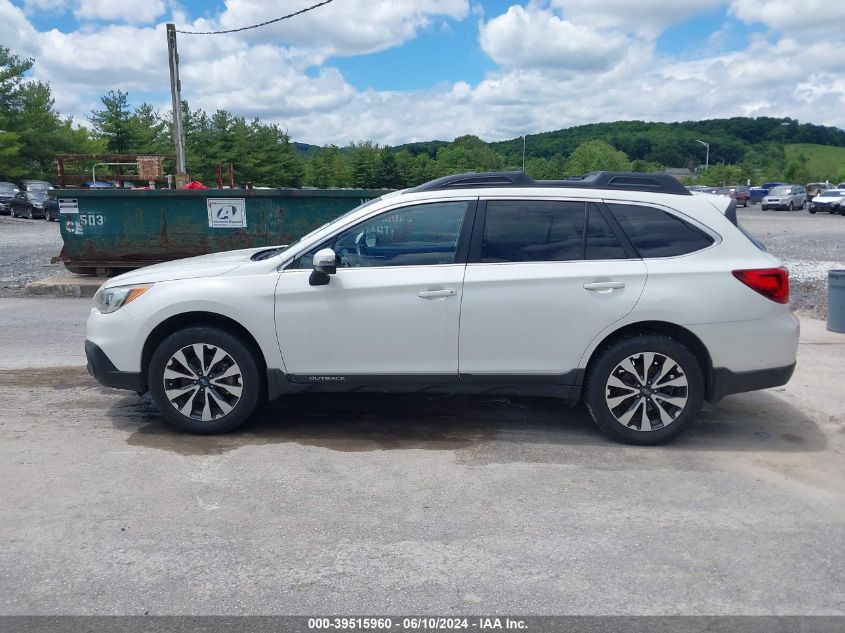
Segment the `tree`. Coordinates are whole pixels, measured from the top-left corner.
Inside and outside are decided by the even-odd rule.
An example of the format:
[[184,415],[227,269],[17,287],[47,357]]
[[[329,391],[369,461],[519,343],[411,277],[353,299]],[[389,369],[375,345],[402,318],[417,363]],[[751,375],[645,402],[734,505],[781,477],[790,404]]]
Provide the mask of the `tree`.
[[8,125],[9,119],[21,106],[20,97],[25,73],[29,71],[34,63],[32,59],[24,59],[11,53],[10,49],[0,44],[0,130],[5,130]]
[[8,48],[0,45],[0,177],[13,179],[25,175],[25,170],[19,160],[20,152],[24,147],[19,136],[12,130],[18,128],[15,124],[21,108],[21,100],[22,86],[24,75],[32,67],[33,59],[23,59],[16,55],[12,54]]
[[159,112],[150,104],[144,103],[135,108],[128,120],[129,135],[132,140],[132,151],[139,154],[159,154],[172,153],[172,141],[169,131],[169,121],[163,118]]
[[396,189],[402,186],[400,173],[394,151],[386,147],[380,151],[379,160],[378,186],[382,188],[392,189]]
[[566,163],[565,170],[566,175],[582,175],[594,171],[603,170],[622,171],[630,168],[630,161],[625,154],[604,141],[592,140],[581,144],[573,151]]
[[371,141],[363,141],[350,145],[351,159],[351,183],[353,187],[360,188],[375,188],[379,186],[379,179],[378,175],[380,162],[379,159],[379,148],[377,144]]
[[119,153],[127,152],[134,143],[132,117],[128,101],[128,92],[109,90],[100,100],[104,107],[100,110],[92,110],[89,120],[93,125],[96,135],[105,140],[107,149]]

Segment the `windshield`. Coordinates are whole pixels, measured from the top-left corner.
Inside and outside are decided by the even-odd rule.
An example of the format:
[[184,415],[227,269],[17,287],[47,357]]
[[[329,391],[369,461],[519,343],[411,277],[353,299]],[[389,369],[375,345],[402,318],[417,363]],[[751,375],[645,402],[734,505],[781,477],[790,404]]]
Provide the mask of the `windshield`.
[[40,191],[31,191],[26,193],[29,199],[37,201],[44,200],[47,198],[46,192]]
[[831,198],[836,197],[841,197],[845,195],[845,191],[837,190],[833,191],[829,190],[819,194],[819,197],[827,197]]
[[13,192],[18,191],[16,187],[10,183],[7,183],[3,182],[1,183],[0,184],[0,191],[7,192]]
[[[292,247],[329,226],[341,220],[351,214],[378,202],[382,200],[385,196],[380,196],[364,202],[360,205],[327,222],[303,236],[281,248],[278,252],[270,255],[268,257],[283,253]],[[390,192],[393,193],[400,193],[398,192]],[[265,256],[260,259],[266,258]]]
[[775,187],[770,191],[770,195],[779,195],[781,196],[786,195],[790,195],[792,191],[790,187]]
[[26,183],[28,190],[33,191],[46,191],[52,187],[49,183],[42,181],[31,181]]

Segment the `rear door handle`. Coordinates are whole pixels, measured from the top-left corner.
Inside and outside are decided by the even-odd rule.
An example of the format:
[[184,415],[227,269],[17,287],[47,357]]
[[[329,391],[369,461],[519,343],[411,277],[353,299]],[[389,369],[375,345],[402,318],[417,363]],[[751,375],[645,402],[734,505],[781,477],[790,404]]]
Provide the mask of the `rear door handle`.
[[592,291],[605,292],[617,289],[621,289],[625,287],[625,283],[621,281],[608,281],[604,282],[592,282],[583,284],[584,289]]
[[422,299],[433,300],[440,299],[444,299],[447,297],[455,296],[457,294],[456,290],[452,289],[444,289],[440,290],[432,290],[422,291],[418,293],[418,297]]

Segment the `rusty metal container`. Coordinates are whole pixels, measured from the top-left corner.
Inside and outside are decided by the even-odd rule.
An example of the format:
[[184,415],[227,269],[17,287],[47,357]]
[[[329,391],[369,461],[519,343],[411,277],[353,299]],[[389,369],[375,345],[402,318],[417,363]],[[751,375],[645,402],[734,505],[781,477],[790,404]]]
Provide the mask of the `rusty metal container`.
[[58,259],[72,272],[106,275],[159,262],[234,249],[278,245],[288,243],[361,204],[386,192],[382,190],[336,189],[327,190],[273,189],[138,190],[60,190],[55,191],[59,206],[60,229],[64,244]]

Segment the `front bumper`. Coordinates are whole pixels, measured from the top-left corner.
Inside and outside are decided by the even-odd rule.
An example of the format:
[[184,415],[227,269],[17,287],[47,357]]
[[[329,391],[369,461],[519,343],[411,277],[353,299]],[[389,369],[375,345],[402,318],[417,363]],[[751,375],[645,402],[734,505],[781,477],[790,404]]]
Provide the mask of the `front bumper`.
[[725,368],[716,368],[712,370],[707,397],[708,402],[714,403],[728,395],[776,387],[784,385],[789,381],[796,367],[796,363],[787,366],[775,368],[742,372],[734,372]]
[[90,340],[85,340],[85,349],[87,360],[87,370],[99,383],[105,386],[120,389],[125,389],[142,393],[146,391],[146,386],[144,378],[140,372],[127,372],[118,370],[102,349]]

